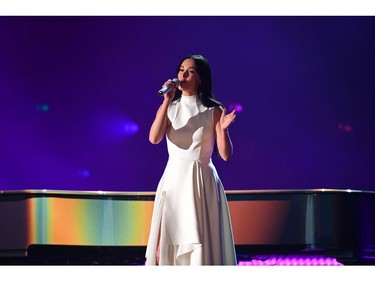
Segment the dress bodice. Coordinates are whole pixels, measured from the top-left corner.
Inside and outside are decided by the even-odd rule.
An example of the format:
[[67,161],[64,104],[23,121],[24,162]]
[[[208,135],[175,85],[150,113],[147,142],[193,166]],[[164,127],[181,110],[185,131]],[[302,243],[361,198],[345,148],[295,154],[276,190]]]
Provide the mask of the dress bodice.
[[167,134],[167,142],[169,157],[195,161],[208,162],[211,158],[213,150],[214,140],[214,122],[213,117],[214,107],[208,108],[204,106],[196,95],[192,96],[186,96],[182,95],[180,99],[172,103],[168,111],[168,117],[171,123],[171,127]]

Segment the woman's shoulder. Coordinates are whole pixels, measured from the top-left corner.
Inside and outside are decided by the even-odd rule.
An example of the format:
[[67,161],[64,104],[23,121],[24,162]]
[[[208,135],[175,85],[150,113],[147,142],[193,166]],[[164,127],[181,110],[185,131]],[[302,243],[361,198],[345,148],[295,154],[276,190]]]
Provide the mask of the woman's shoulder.
[[223,111],[223,107],[220,105],[216,105],[211,108],[213,108],[215,112],[217,112],[221,113]]
[[215,120],[221,119],[220,118],[223,111],[222,107],[218,105],[219,106],[214,106],[213,109],[214,112],[213,113]]

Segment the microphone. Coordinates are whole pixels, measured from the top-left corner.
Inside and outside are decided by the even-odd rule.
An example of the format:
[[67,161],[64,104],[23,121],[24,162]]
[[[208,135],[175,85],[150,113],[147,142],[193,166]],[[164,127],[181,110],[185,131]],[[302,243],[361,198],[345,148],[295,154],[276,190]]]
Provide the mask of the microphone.
[[172,81],[173,81],[175,85],[173,86],[165,86],[161,89],[158,91],[158,95],[161,96],[167,93],[173,89],[174,88],[179,86],[180,85],[180,81],[176,78],[172,79]]

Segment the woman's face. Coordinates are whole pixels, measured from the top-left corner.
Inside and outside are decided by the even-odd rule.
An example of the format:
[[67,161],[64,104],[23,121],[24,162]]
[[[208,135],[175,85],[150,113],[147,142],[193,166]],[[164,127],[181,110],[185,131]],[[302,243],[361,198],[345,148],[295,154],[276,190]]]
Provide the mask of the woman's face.
[[189,59],[184,60],[181,65],[178,74],[178,80],[181,82],[179,88],[181,91],[186,92],[192,94],[196,94],[199,86],[201,82],[200,77],[197,71],[196,70],[196,65],[194,60],[189,58]]

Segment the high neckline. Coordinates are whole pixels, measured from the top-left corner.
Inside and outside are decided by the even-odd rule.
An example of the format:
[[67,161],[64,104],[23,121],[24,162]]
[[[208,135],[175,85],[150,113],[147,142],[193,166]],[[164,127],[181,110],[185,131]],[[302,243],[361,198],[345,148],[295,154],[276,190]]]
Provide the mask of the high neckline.
[[198,100],[198,96],[196,95],[189,96],[183,95],[181,95],[181,102],[193,104],[197,102]]

